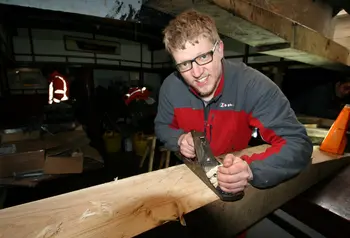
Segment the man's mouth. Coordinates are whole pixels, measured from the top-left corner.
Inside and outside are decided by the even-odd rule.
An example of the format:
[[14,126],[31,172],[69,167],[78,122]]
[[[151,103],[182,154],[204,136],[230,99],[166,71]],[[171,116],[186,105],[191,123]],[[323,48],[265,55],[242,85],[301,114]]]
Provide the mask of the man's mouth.
[[209,80],[207,80],[209,76],[207,76],[209,75],[205,76],[197,80],[196,81],[197,85],[200,86],[204,86],[207,82]]

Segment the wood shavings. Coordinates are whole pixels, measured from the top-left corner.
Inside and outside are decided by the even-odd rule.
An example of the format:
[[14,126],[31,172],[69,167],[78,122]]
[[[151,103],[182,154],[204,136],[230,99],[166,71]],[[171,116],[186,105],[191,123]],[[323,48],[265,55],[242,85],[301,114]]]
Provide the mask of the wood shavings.
[[186,226],[186,222],[184,218],[184,217],[183,213],[182,215],[180,215],[179,219],[180,223],[182,226]]
[[221,164],[213,168],[206,173],[206,175],[209,179],[211,183],[212,183],[214,187],[217,187],[218,185],[217,177],[217,173],[219,166],[223,166]]
[[61,229],[62,223],[64,222],[61,222],[55,225],[50,225],[45,227],[36,237],[37,238],[49,238],[53,237],[59,233]]
[[111,207],[111,204],[106,202],[98,202],[93,201],[89,202],[94,206],[91,209],[89,208],[85,210],[85,211],[80,218],[80,221],[84,221],[86,218],[98,215],[103,215],[109,217],[110,217],[113,215],[113,211]]
[[186,222],[184,218],[184,214],[185,214],[183,210],[185,210],[180,206],[182,205],[176,202],[174,202],[175,212],[176,210],[176,217],[177,215],[179,222],[180,220],[180,224],[183,226],[186,226]]

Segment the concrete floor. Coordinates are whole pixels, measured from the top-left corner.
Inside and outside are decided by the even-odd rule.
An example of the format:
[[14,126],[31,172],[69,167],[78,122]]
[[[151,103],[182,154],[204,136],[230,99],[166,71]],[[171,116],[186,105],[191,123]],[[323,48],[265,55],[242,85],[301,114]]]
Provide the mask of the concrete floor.
[[[247,238],[263,238],[267,237],[272,238],[291,238],[295,237],[291,235],[268,219],[266,218],[253,226],[249,229],[247,234]],[[289,215],[283,211],[278,209],[273,213],[277,216],[281,218],[296,227],[307,235],[312,238],[327,238],[322,235],[316,231],[307,226],[293,217]],[[294,238],[298,238],[300,237],[296,237]]]

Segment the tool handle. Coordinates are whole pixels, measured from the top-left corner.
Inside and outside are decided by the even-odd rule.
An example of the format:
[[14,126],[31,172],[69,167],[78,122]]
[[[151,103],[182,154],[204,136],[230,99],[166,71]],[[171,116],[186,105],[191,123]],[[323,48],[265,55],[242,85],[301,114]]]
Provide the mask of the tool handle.
[[223,201],[228,202],[232,202],[240,200],[244,197],[244,191],[243,191],[236,193],[230,193],[224,192],[218,185],[216,188],[219,194],[220,199]]

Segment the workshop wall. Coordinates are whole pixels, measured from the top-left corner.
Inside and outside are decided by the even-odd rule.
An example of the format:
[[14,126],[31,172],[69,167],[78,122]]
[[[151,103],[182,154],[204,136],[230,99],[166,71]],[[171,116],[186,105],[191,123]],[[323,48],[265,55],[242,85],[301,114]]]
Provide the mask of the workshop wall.
[[2,96],[6,79],[5,74],[6,73],[5,70],[6,66],[5,65],[6,58],[9,57],[10,54],[9,49],[9,36],[6,31],[4,25],[0,24],[0,96]]
[[[95,87],[101,86],[107,89],[111,84],[116,83],[122,83],[130,85],[137,85],[139,80],[139,72],[135,71],[110,70],[99,69],[95,69],[93,72],[94,83]],[[158,73],[144,72],[144,86],[150,87],[156,96],[161,84],[162,76]]]
[[[39,29],[17,28],[17,35],[13,36],[14,53],[16,61],[21,62],[51,62],[79,64],[87,64],[110,65],[135,67],[152,68],[152,53],[146,45],[137,42],[125,40],[107,36],[95,35],[91,33]],[[155,63],[161,65],[168,62],[169,58],[165,51],[156,51],[154,54]]]
[[7,52],[6,51],[6,47],[7,41],[6,43],[7,36],[5,31],[3,25],[0,24],[0,51],[3,53]]
[[18,28],[16,33],[13,37],[13,51],[15,60],[21,65],[31,64],[33,67],[44,64],[65,65],[68,67],[88,66],[94,68],[93,73],[95,87],[101,86],[106,88],[113,82],[127,82],[140,80],[134,76],[139,77],[139,72],[147,69],[149,73],[145,73],[143,79],[144,85],[151,86],[154,90],[158,91],[161,80],[160,75],[152,70],[156,71],[160,69],[172,67],[170,58],[168,54],[165,50],[157,50],[151,51],[147,45],[132,41],[106,36],[82,32],[65,31],[42,29]]
[[[167,75],[163,72],[158,71],[164,69],[169,73],[173,66],[168,53],[164,49],[151,51],[147,45],[132,41],[106,36],[91,33],[31,28],[18,28],[12,38],[13,49],[14,57],[18,64],[23,65],[29,65],[34,67],[41,64],[63,64],[72,67],[87,66],[94,68],[93,73],[95,87],[101,86],[106,88],[113,82],[127,82],[130,84],[139,81],[139,72],[143,70],[143,85],[151,87],[154,91],[158,91],[162,81]],[[259,52],[254,48],[232,39],[224,37],[224,54],[227,59],[234,62],[246,62],[249,64],[261,64],[281,62],[281,58],[273,56],[259,54]]]

